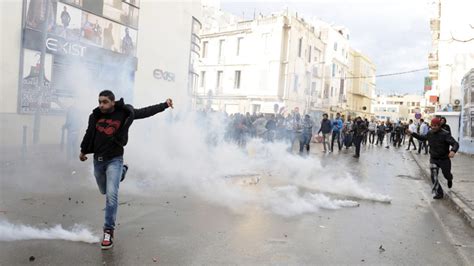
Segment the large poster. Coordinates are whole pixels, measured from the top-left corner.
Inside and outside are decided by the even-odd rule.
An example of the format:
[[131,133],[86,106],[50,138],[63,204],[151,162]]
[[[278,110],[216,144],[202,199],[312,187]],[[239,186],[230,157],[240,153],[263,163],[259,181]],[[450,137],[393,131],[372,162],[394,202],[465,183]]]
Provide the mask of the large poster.
[[78,9],[71,6],[60,3],[57,4],[55,23],[53,27],[52,32],[53,33],[64,38],[68,40],[73,40],[78,41],[81,35],[81,31],[82,11]]
[[122,31],[120,39],[121,41],[120,52],[126,55],[135,55],[136,51],[137,31],[129,28],[127,27],[122,26]]
[[103,47],[103,41],[104,29],[107,25],[107,21],[104,19],[86,12],[83,12],[82,21],[82,37],[81,41],[87,44],[90,44],[98,46]]
[[[138,8],[118,0],[88,0],[27,0],[26,4],[23,25],[22,52],[21,79],[19,83],[19,113],[33,113],[38,111],[42,113],[58,113],[64,111],[64,103],[69,101],[80,91],[86,89],[111,89],[122,95],[126,95],[131,98],[133,91],[134,75],[137,65],[136,61],[137,30],[126,26],[138,21]],[[112,14],[117,10],[105,8],[104,4],[114,4],[109,8],[121,6],[121,14],[111,19],[102,17],[103,8]],[[41,66],[41,50],[45,51],[44,58],[44,67]],[[43,67],[44,75],[40,76]],[[95,13],[88,12],[80,8],[88,10]]]
[[138,8],[123,2],[120,0],[104,0],[104,4],[103,13],[104,17],[106,17],[127,25],[134,27],[138,27]]
[[42,31],[46,27],[47,30],[51,30],[53,26],[54,22],[55,12],[55,2],[48,0],[28,0],[26,4],[27,4],[27,8],[26,19],[25,23],[26,27],[36,30]]
[[21,83],[20,104],[21,112],[26,113],[30,113],[38,111],[43,112],[50,112],[51,105],[55,100],[54,94],[51,87],[52,55],[48,54],[45,54],[43,82],[42,84],[40,78],[41,66],[40,62],[41,56],[40,52],[27,49],[24,49],[24,55],[23,74]]

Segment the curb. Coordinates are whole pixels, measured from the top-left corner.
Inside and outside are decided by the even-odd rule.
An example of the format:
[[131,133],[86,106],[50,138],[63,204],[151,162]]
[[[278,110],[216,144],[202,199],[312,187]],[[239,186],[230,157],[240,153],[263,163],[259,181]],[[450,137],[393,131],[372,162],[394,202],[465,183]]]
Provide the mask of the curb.
[[[444,190],[446,196],[447,194],[448,196],[447,198],[449,201],[473,229],[474,227],[474,212],[462,199],[456,192],[448,189]],[[416,157],[411,153],[410,153],[412,157],[416,163],[420,168],[424,174],[426,180],[431,183],[430,174],[428,169],[428,165],[426,166],[422,165]],[[440,179],[440,182],[446,187],[448,187],[444,179]]]

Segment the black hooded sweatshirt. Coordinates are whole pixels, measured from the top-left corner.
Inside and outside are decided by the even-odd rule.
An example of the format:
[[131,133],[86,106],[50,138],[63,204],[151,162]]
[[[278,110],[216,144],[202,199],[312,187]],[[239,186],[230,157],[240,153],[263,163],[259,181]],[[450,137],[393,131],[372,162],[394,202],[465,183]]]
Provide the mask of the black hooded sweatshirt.
[[94,109],[89,117],[89,121],[87,129],[81,145],[81,153],[87,154],[94,153],[94,158],[101,157],[108,159],[123,155],[124,151],[124,147],[128,141],[128,130],[135,119],[141,119],[152,116],[165,110],[168,106],[167,102],[143,108],[136,109],[132,106],[124,103],[122,97],[120,100],[115,102],[114,111],[110,113],[102,113],[98,107]]
[[452,151],[457,152],[459,148],[459,144],[451,135],[448,131],[441,129],[437,131],[430,130],[425,136],[420,135],[416,133],[411,133],[413,137],[419,140],[423,141],[427,140],[430,148],[429,153],[430,151],[430,159],[448,159],[449,152]]

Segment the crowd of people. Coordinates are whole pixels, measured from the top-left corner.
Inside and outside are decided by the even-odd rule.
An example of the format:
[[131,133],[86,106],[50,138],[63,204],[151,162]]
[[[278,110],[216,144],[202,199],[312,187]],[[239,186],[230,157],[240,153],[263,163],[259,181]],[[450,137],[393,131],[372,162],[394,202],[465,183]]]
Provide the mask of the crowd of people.
[[[297,110],[285,115],[279,114],[244,114],[238,113],[227,116],[225,139],[244,147],[249,138],[261,138],[266,142],[284,141],[289,144],[288,150],[292,152],[294,144],[299,145],[300,154],[308,154],[312,143],[322,143],[322,150],[326,153],[334,152],[335,142],[339,151],[355,146],[354,158],[359,158],[361,145],[380,145],[388,149],[392,146],[397,148],[408,143],[406,150],[414,149],[419,153],[428,154],[429,147],[426,140],[420,140],[416,142],[409,132],[414,132],[426,137],[431,127],[423,118],[417,121],[411,119],[407,122],[393,122],[389,120],[383,121],[370,120],[359,116],[353,119],[350,117],[344,118],[338,112],[333,120],[329,119],[328,114],[324,114],[320,123],[315,123],[314,118],[307,114],[303,116]],[[441,118],[441,129],[451,132],[445,118]]]
[[327,114],[323,114],[322,120],[316,126],[311,116],[307,114],[302,117],[297,110],[285,116],[280,114],[276,115],[236,114],[227,117],[226,140],[233,141],[244,147],[247,138],[261,138],[265,141],[272,142],[276,140],[288,142],[288,151],[292,153],[295,142],[299,142],[299,155],[309,154],[311,142],[322,144],[322,150],[326,153],[334,152],[334,144],[337,143],[338,150],[347,149],[354,145],[355,153],[353,157],[360,158],[361,145],[370,145],[399,148],[406,145],[406,150],[412,149],[419,153],[430,154],[430,164],[431,178],[433,185],[432,190],[434,199],[442,199],[444,194],[438,179],[439,169],[447,180],[448,187],[451,188],[453,177],[451,173],[451,163],[450,159],[454,157],[459,148],[459,144],[451,135],[451,130],[444,117],[436,117],[431,120],[431,125],[423,119],[415,121],[411,119],[407,123],[399,121],[395,122],[388,120],[384,121],[368,120],[359,116],[353,119],[348,116],[346,120],[337,112],[335,119],[330,120]]

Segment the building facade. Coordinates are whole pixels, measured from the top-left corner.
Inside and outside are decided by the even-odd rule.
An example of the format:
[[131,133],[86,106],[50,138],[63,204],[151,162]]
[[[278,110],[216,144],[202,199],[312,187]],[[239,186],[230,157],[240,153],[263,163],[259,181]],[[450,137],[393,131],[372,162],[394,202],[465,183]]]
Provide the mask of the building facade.
[[230,114],[238,112],[263,113],[273,113],[296,108],[306,113],[322,110],[317,103],[321,96],[322,86],[322,68],[324,45],[319,31],[297,16],[285,13],[256,18],[255,20],[235,22],[206,29],[201,33],[202,41],[202,51],[198,87],[195,91],[196,107],[224,111]]
[[182,3],[173,3],[164,1],[114,0],[25,0],[21,1],[0,1],[2,31],[2,54],[0,68],[2,75],[0,82],[0,146],[19,146],[23,144],[58,144],[64,140],[67,113],[81,114],[77,126],[83,132],[89,111],[97,105],[96,99],[99,91],[109,89],[130,103],[143,104],[157,103],[169,97],[176,98],[178,103],[190,102],[192,64],[200,50],[198,32],[200,28],[201,1],[186,1]]
[[474,9],[474,2],[469,0],[437,0],[432,3],[433,10],[432,18],[430,22],[430,27],[432,35],[432,49],[428,57],[429,62],[430,76],[432,83],[432,91],[427,93],[427,98],[437,105],[436,111],[461,111],[462,93],[461,83],[463,78],[474,65],[474,47],[472,44],[474,40],[474,18],[471,11]]
[[376,84],[375,85],[376,76],[375,78],[376,68],[373,62],[365,55],[360,52],[350,48],[349,55],[349,74],[346,80],[347,88],[347,99],[348,113],[351,117],[358,116],[364,117],[370,119],[373,115],[371,106],[372,104],[372,97]]
[[393,122],[396,121],[406,122],[411,119],[415,120],[418,113],[420,118],[430,117],[430,114],[424,112],[424,99],[423,95],[406,94],[404,95],[388,95],[378,94],[375,98],[374,104],[372,106],[372,111],[376,120],[384,121],[389,120]]

